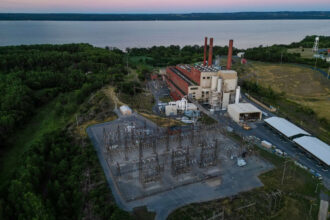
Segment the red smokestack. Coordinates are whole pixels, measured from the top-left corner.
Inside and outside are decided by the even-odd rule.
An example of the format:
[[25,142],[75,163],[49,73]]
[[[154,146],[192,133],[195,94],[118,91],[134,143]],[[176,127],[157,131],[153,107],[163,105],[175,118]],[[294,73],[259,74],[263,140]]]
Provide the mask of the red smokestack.
[[207,43],[208,39],[209,38],[205,37],[204,50],[204,58],[203,65],[206,66],[207,52]]
[[227,70],[230,70],[231,69],[232,57],[233,44],[233,40],[230,40],[229,43],[228,53],[227,64]]
[[212,62],[213,50],[213,38],[210,38],[209,53],[208,62],[208,66],[212,66]]

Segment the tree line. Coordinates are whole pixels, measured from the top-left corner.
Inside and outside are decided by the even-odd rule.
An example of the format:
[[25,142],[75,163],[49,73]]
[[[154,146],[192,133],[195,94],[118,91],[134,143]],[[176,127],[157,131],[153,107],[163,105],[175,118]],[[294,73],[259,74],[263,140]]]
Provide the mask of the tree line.
[[244,12],[222,13],[203,13],[159,14],[81,14],[77,13],[73,14],[67,13],[54,13],[50,14],[48,13],[44,14],[40,13],[0,13],[0,20],[46,20],[65,21],[69,20],[72,21],[132,21],[137,20],[141,21],[150,20],[263,20],[286,19],[330,19],[330,12],[326,11],[318,11],[296,12],[292,11],[290,12]]
[[[293,43],[289,45],[276,45],[264,47],[262,46],[247,49],[244,56],[248,59],[261,61],[272,62],[295,63],[299,64],[303,64],[311,66],[315,66],[322,68],[328,68],[329,64],[324,60],[320,59],[314,60],[316,59],[304,58],[301,57],[300,53],[292,53],[288,52],[288,49],[293,48],[301,47],[301,49],[306,48],[312,48],[314,44],[315,38],[317,36],[306,36],[302,41]],[[326,36],[320,36],[320,43],[319,48],[330,48],[330,37]]]
[[[204,46],[197,45],[180,47],[176,45],[166,46],[155,46],[148,48],[127,48],[126,50],[128,53],[129,57],[136,56],[146,56],[148,59],[141,59],[139,63],[144,63],[151,66],[160,67],[165,67],[171,65],[175,65],[181,63],[185,63],[189,64],[194,63],[201,62],[203,58]],[[224,55],[226,56],[228,53],[228,46],[220,47],[222,46],[213,46],[213,59],[217,55],[221,56]],[[235,47],[233,50],[233,54],[236,54],[238,51]]]

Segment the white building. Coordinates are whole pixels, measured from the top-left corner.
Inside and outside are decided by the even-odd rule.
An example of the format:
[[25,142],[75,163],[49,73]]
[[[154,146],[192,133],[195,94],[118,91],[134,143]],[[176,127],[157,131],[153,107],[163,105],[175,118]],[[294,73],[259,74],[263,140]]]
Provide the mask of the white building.
[[236,104],[229,104],[228,107],[228,113],[231,118],[236,122],[240,122],[261,120],[262,116],[262,111],[253,105],[249,103],[240,103]]
[[274,129],[279,133],[287,138],[293,138],[296,136],[306,135],[310,135],[309,133],[299,127],[287,120],[283,118],[277,117],[271,117],[264,120],[264,122],[269,126]]
[[168,103],[169,104],[165,106],[165,112],[166,116],[175,115],[177,115],[178,111],[183,112],[189,110],[197,110],[197,106],[196,105],[192,103],[188,103],[188,100],[184,98],[180,99],[182,100],[173,101]]
[[238,52],[237,55],[239,58],[243,58],[245,54],[245,52]]
[[131,115],[132,114],[132,110],[126,105],[124,105],[120,107],[120,111],[122,115]]
[[324,164],[328,166],[330,166],[330,146],[324,142],[315,137],[308,136],[305,136],[301,137],[293,139],[293,140],[298,146],[302,148],[318,160]]

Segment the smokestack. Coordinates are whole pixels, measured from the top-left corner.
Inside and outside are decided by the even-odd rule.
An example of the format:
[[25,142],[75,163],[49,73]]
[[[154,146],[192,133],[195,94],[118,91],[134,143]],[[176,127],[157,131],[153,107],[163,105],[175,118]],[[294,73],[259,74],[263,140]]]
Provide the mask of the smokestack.
[[233,44],[233,40],[230,40],[229,43],[228,53],[227,64],[227,70],[230,70],[231,69],[232,57]]
[[208,39],[209,38],[205,37],[204,50],[204,58],[203,65],[206,66],[207,52],[207,43]]
[[209,53],[208,62],[208,66],[212,66],[212,62],[213,50],[213,38],[210,38]]

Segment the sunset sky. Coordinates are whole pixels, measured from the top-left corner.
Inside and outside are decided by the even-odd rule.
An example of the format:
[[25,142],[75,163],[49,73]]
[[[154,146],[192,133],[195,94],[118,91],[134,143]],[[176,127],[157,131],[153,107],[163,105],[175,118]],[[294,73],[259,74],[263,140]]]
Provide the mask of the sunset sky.
[[166,13],[170,12],[174,13],[199,12],[226,12],[249,11],[281,11],[285,10],[292,11],[321,10],[330,10],[330,0],[246,0],[165,0],[0,0],[0,12],[72,12],[95,13]]

